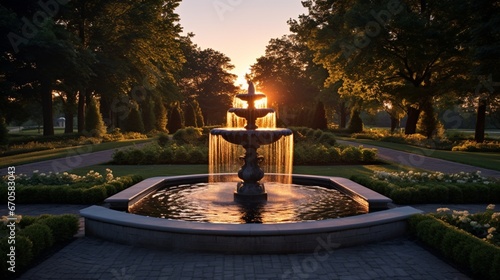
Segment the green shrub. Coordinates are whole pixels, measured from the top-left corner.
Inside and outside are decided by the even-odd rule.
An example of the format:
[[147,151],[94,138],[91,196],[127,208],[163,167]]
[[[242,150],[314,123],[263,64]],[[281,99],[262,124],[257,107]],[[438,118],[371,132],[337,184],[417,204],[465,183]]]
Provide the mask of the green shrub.
[[187,128],[180,129],[178,130],[174,133],[172,138],[179,144],[197,144],[202,135],[202,130],[201,128],[189,127],[185,127]]
[[54,241],[52,235],[52,231],[46,224],[35,223],[22,229],[19,234],[26,237],[31,240],[32,244],[32,253],[35,258],[48,248],[52,246]]
[[362,159],[364,163],[372,163],[377,161],[377,151],[378,150],[374,149],[363,148],[362,150],[361,148],[362,155]]
[[410,232],[414,234],[421,240],[438,251],[453,262],[462,267],[471,270],[474,275],[479,279],[498,279],[500,248],[496,247],[481,240],[462,230],[460,230],[430,215],[415,215],[409,218],[409,222]]
[[77,215],[65,214],[63,215],[59,215],[55,216],[51,215],[47,216],[40,216],[40,223],[47,225],[52,231],[53,239],[55,243],[64,242],[71,240],[78,231],[79,225],[79,221]]
[[84,204],[96,204],[102,202],[106,197],[107,199],[107,192],[106,188],[101,185],[97,186],[84,190],[82,194],[82,200]]
[[207,162],[207,155],[202,152],[201,150],[194,148],[188,152],[188,157],[189,163],[195,164]]
[[159,145],[162,147],[168,146],[167,145],[170,141],[170,136],[166,133],[160,133],[158,136],[158,140],[157,140]]
[[91,99],[89,105],[86,109],[85,120],[85,135],[90,136],[101,137],[106,134],[106,127],[103,121],[101,113],[99,111],[99,103],[95,99]]
[[341,158],[343,162],[350,163],[357,163],[362,162],[363,158],[363,155],[360,149],[361,148],[353,147],[355,146],[351,146],[344,148],[341,153]]
[[37,220],[37,218],[33,216],[23,216],[21,220],[19,222],[19,227],[24,228],[36,222]]
[[[32,251],[33,245],[31,240],[24,236],[20,235],[16,236],[15,253],[15,271],[17,275],[29,266],[33,259],[33,253]],[[4,237],[0,239],[0,264],[2,279],[12,279],[12,271],[6,270],[11,266],[7,263],[10,259],[10,257],[6,255],[10,253],[10,248],[11,244],[8,243],[8,237]]]

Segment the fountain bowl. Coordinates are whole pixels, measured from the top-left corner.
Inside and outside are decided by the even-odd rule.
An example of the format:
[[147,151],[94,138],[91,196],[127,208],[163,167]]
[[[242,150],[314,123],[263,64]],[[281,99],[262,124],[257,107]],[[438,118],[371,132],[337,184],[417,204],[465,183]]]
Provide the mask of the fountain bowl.
[[[105,200],[109,207],[99,206],[91,206],[80,211],[81,216],[85,218],[85,234],[114,242],[138,246],[169,250],[221,252],[226,253],[296,253],[301,252],[310,253],[325,250],[329,251],[339,247],[352,246],[389,239],[405,234],[407,227],[406,219],[410,216],[422,212],[411,207],[389,208],[390,199],[345,178],[304,175],[292,175],[293,184],[312,185],[338,189],[369,208],[370,213],[355,216],[317,221],[271,224],[234,224],[191,222],[148,217],[126,213],[129,207],[149,194],[161,188],[180,185],[207,182],[212,175],[206,174],[149,178]],[[236,174],[216,174],[219,178],[232,177]],[[279,173],[272,176],[281,176]]]
[[266,145],[271,144],[277,141],[282,137],[291,135],[293,133],[290,129],[282,128],[271,128],[263,129],[249,130],[241,128],[216,128],[211,130],[211,135],[220,135],[225,140],[233,144],[245,146],[246,145],[252,143],[260,145]]

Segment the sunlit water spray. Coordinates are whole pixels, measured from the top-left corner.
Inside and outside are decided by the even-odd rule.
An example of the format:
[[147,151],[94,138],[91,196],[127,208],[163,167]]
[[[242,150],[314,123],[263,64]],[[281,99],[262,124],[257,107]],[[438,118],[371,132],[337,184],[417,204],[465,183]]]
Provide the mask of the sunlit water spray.
[[[258,150],[259,154],[263,159],[259,165],[266,175],[262,181],[267,182],[291,183],[291,178],[293,159],[293,135],[282,137],[277,141],[268,145],[262,145]],[[215,182],[219,181],[223,178],[215,174],[224,173],[236,173],[241,167],[241,157],[245,152],[244,148],[240,145],[231,144],[225,140],[219,135],[210,135],[209,142],[209,173],[213,174],[210,181]],[[270,114],[256,120],[257,130],[269,130],[276,129],[276,113],[268,113]],[[243,129],[246,124],[246,120],[231,113],[227,112],[227,129]],[[233,98],[233,108],[247,108],[248,103],[238,98]],[[255,102],[255,108],[267,108],[267,97]],[[273,173],[289,174],[289,176],[273,176]],[[228,179],[225,176],[225,180],[238,181],[236,174],[233,178]]]

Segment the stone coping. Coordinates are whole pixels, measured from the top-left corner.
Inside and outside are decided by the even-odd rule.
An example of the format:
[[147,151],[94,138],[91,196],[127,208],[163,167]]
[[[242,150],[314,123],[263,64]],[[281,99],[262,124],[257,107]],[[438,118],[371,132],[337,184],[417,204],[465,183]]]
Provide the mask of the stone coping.
[[[146,179],[106,199],[105,202],[109,204],[110,208],[123,211],[127,211],[129,207],[147,195],[161,188],[181,184],[188,184],[204,182],[208,182],[209,174],[196,174],[194,175],[155,177]],[[294,184],[313,185],[319,185],[325,187],[333,187],[347,194],[360,203],[367,204],[370,212],[376,210],[387,209],[392,200],[357,183],[345,178],[339,177],[317,176],[312,175],[292,174],[292,180]],[[214,174],[218,177],[234,177],[236,174]],[[270,176],[284,176],[283,174],[279,174],[269,173]]]
[[409,206],[395,208],[371,213],[348,217],[318,221],[291,223],[267,224],[232,224],[192,222],[176,220],[171,220],[137,215],[109,209],[101,206],[91,206],[80,211],[80,215],[86,219],[95,220],[110,224],[133,228],[147,229],[152,231],[169,232],[202,235],[245,236],[295,235],[300,234],[332,232],[350,229],[362,228],[399,221],[405,220],[412,215],[422,213],[422,211]]

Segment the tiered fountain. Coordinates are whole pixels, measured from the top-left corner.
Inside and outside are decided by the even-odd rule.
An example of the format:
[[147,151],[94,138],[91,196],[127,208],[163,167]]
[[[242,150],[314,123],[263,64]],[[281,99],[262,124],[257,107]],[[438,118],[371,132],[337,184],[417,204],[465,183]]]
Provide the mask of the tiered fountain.
[[[233,182],[234,173],[225,174],[221,173],[149,178],[105,200],[109,208],[101,206],[92,206],[80,211],[85,220],[85,234],[120,243],[166,249],[245,253],[267,253],[318,252],[322,250],[330,250],[339,246],[352,246],[387,239],[405,233],[407,217],[420,211],[410,207],[403,207],[387,209],[390,199],[345,178],[302,175],[292,174],[292,185],[266,181],[269,193],[268,197],[263,181],[269,178],[285,178],[288,174],[267,174],[265,179],[261,166],[262,156],[257,152],[289,138],[292,133],[289,129],[257,128],[260,119],[274,111],[267,108],[258,108],[255,103],[265,95],[256,93],[253,85],[250,81],[247,94],[239,94],[238,98],[247,102],[247,108],[231,108],[229,112],[246,120],[245,128],[221,128],[211,130],[212,137],[221,138],[235,146],[240,145],[244,148],[243,163],[237,174],[241,181]],[[334,204],[339,204],[342,209],[354,200],[371,213],[338,216],[336,211],[332,211]],[[349,203],[339,203],[333,192],[342,193]],[[142,213],[132,214],[128,212],[147,204]],[[229,190],[236,183],[236,190],[233,196]],[[289,147],[284,150],[290,154],[293,149]],[[153,198],[153,204],[144,203]],[[220,178],[215,182],[209,178]],[[218,154],[219,149],[211,154]],[[224,158],[233,153],[226,153]]]
[[240,201],[262,201],[267,199],[267,195],[264,184],[260,182],[264,176],[264,172],[259,165],[263,158],[257,152],[260,146],[274,143],[284,136],[288,136],[292,134],[291,130],[284,128],[280,128],[259,130],[256,124],[257,119],[264,117],[270,113],[274,113],[274,110],[269,108],[256,108],[255,102],[264,98],[265,94],[256,94],[253,83],[249,81],[248,94],[238,94],[236,97],[247,102],[248,106],[245,108],[232,108],[228,111],[246,120],[246,124],[244,129],[227,129],[223,128],[210,130],[212,135],[220,135],[225,140],[233,144],[240,145],[245,149],[245,154],[241,158],[245,163],[238,172],[238,176],[242,181],[238,182],[234,196],[235,200]]

